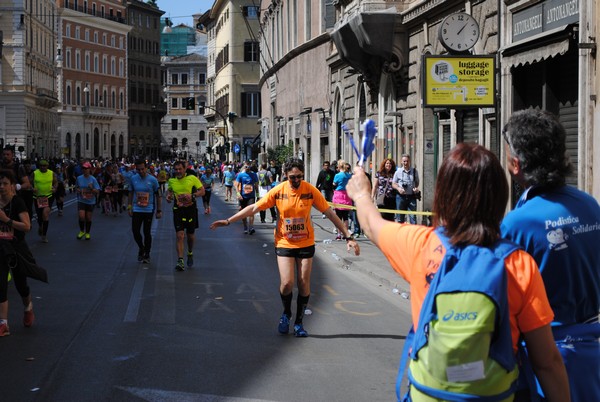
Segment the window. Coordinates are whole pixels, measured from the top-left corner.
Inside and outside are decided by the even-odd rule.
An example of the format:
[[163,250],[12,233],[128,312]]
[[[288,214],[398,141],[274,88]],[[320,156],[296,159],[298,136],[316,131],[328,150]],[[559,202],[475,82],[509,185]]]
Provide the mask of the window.
[[206,84],[206,74],[204,73],[199,73],[198,80],[199,78],[199,84],[202,85]]
[[95,55],[94,58],[94,72],[97,73],[99,72],[99,59],[97,55]]
[[90,38],[89,34],[89,30],[85,30],[85,41],[88,42],[89,42]]
[[94,32],[94,43],[98,43],[98,32]]
[[67,69],[68,68],[71,68],[71,51],[69,48],[66,52],[65,60]]
[[107,74],[107,56],[105,55],[103,56],[102,67],[102,72],[103,74]]
[[241,95],[241,109],[242,117],[258,117],[260,114],[260,92],[243,92]]
[[181,76],[181,84],[185,85],[186,84],[188,83],[188,75],[184,73],[182,73]]
[[178,108],[178,98],[173,97],[171,100],[172,102],[170,103],[172,103],[171,107],[174,108]]
[[67,85],[66,90],[66,104],[71,104],[71,86],[69,85]]
[[171,119],[171,130],[177,130],[178,126],[178,120],[176,119]]
[[179,78],[178,74],[172,74],[171,77],[171,84],[176,84],[174,85],[178,84],[178,78]]
[[259,43],[257,42],[245,42],[244,45],[244,61],[249,62],[257,62],[258,60],[259,47]]
[[76,63],[75,64],[77,70],[80,70],[81,68],[81,60],[80,53],[77,49],[75,59]]
[[85,56],[85,71],[90,71],[90,55],[86,53]]
[[246,6],[242,7],[243,15],[249,19],[257,19],[259,16],[259,10],[258,6]]
[[75,32],[75,39],[80,39],[80,27],[76,27]]
[[124,108],[124,96],[123,92],[120,92],[119,97],[119,108],[122,109]]
[[181,122],[182,123],[181,126],[181,130],[187,130],[188,128],[188,120],[186,119],[182,119]]
[[71,27],[70,25],[66,25],[65,33],[65,37],[67,37],[67,38],[71,36]]

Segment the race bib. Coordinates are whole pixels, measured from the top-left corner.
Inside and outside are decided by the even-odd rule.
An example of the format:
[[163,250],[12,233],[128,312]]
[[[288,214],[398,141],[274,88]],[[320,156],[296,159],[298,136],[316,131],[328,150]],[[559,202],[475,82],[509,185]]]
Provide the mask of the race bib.
[[188,207],[192,205],[193,204],[192,199],[192,195],[190,194],[180,194],[176,196],[177,202],[177,206],[180,207]]
[[13,240],[14,236],[14,231],[12,227],[3,222],[0,222],[0,240]]
[[82,188],[81,191],[82,198],[87,200],[95,198],[94,197],[92,190],[88,188]]
[[303,240],[308,238],[308,229],[304,218],[285,218],[283,226],[283,233],[286,238],[291,241],[298,241]]
[[243,193],[245,194],[249,194],[253,192],[254,190],[254,186],[251,184],[244,184],[243,187]]
[[149,204],[149,199],[150,193],[146,192],[137,192],[136,195],[137,205],[141,207],[147,207]]
[[36,199],[37,207],[41,209],[49,206],[48,197],[39,197]]

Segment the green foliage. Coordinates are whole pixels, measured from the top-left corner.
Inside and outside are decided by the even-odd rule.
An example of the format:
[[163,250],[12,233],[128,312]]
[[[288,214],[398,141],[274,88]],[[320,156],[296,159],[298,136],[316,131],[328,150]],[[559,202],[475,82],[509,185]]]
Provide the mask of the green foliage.
[[158,6],[156,2],[156,0],[149,0],[145,2],[151,6],[158,8]]
[[293,144],[291,141],[286,145],[278,145],[275,149],[271,148],[267,149],[268,156],[268,160],[274,160],[280,165],[281,165],[290,158],[294,156],[293,148]]

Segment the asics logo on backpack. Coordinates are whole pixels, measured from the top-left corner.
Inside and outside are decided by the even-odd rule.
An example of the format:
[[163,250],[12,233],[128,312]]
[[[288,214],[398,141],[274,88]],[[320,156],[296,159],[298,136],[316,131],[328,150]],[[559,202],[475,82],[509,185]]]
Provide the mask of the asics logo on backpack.
[[456,314],[454,310],[450,310],[445,314],[443,315],[442,320],[444,321],[448,321],[452,320],[457,321],[472,321],[477,319],[477,312],[473,311],[474,312],[456,312]]

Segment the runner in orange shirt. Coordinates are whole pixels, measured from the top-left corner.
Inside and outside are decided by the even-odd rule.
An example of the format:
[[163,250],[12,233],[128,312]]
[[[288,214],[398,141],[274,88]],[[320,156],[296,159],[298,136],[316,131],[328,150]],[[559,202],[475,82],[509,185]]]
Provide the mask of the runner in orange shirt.
[[246,207],[228,219],[213,222],[209,228],[213,229],[230,224],[275,206],[279,212],[279,216],[275,232],[275,244],[280,277],[280,294],[284,309],[278,325],[278,331],[282,334],[288,334],[292,312],[291,307],[293,296],[294,278],[296,270],[298,279],[298,293],[296,315],[294,325],[294,333],[296,337],[304,337],[309,336],[302,323],[305,309],[308,303],[310,292],[310,278],[315,250],[314,232],[310,217],[310,213],[313,206],[333,222],[339,233],[343,233],[346,241],[348,250],[353,250],[356,256],[360,254],[359,246],[343,223],[335,214],[320,191],[310,183],[303,181],[304,165],[302,161],[294,158],[288,161],[283,170],[288,181],[281,183],[269,191],[266,196],[255,203]]

